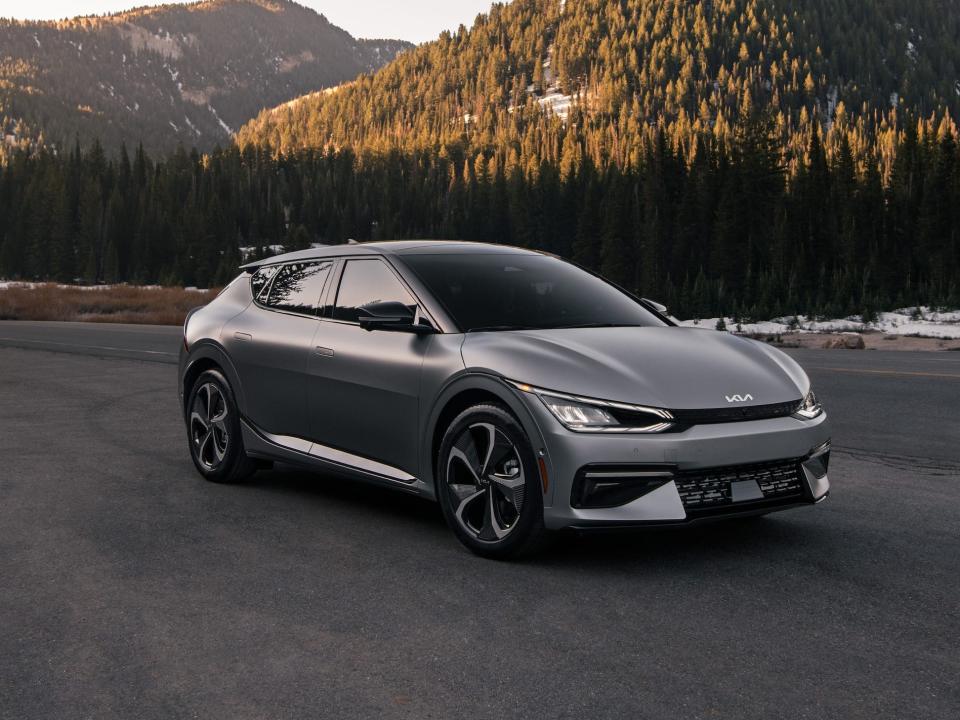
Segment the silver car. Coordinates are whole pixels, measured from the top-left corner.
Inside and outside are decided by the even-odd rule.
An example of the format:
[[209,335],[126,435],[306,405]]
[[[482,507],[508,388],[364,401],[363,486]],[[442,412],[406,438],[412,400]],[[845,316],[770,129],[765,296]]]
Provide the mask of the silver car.
[[759,514],[820,502],[829,492],[830,426],[804,372],[790,357],[762,343],[721,332],[678,327],[658,304],[639,298],[577,266],[545,253],[488,244],[433,241],[405,241],[316,248],[251,263],[215,300],[186,318],[178,382],[192,459],[201,476],[230,484],[275,461],[376,483],[439,501],[452,532],[472,551],[490,557],[508,557],[537,546],[549,530],[659,526]]

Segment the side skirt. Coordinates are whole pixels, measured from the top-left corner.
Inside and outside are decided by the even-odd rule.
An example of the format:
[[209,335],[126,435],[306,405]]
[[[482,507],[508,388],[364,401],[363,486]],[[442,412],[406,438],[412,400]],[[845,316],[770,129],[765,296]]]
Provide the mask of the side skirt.
[[289,463],[314,471],[344,474],[362,480],[420,495],[429,495],[426,484],[402,470],[367,458],[296,437],[275,435],[260,430],[243,417],[241,423],[244,447],[248,455],[252,457]]

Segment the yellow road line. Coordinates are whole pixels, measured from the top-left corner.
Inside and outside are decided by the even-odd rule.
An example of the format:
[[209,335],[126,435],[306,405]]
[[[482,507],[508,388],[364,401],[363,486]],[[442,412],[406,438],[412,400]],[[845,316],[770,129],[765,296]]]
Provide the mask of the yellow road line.
[[923,377],[960,380],[960,374],[936,373],[912,371],[874,370],[868,369],[815,366],[810,366],[811,369],[856,374],[914,377]]

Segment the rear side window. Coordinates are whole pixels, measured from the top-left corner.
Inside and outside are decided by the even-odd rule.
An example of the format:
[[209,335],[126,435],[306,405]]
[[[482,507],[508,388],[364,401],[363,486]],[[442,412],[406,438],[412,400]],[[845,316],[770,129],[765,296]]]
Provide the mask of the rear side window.
[[261,299],[261,295],[271,280],[278,270],[280,266],[267,266],[259,269],[254,273],[251,279],[251,288],[254,299]]
[[350,322],[359,322],[359,310],[369,305],[382,302],[399,302],[413,309],[418,305],[415,300],[393,273],[381,260],[349,260],[344,269],[333,313],[334,319]]
[[332,264],[328,262],[323,263],[313,262],[311,263],[296,263],[283,266],[276,275],[262,304],[271,309],[312,315],[316,313]]

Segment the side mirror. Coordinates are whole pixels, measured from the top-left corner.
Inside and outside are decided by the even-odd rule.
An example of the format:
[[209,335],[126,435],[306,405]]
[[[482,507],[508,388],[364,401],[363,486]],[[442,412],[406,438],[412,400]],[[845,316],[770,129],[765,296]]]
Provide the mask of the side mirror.
[[436,332],[432,326],[419,323],[419,309],[412,309],[403,303],[390,301],[375,303],[359,308],[359,323],[362,328],[368,331],[378,330],[424,334]]
[[667,315],[669,314],[667,306],[649,299],[643,298],[643,302],[662,315]]

